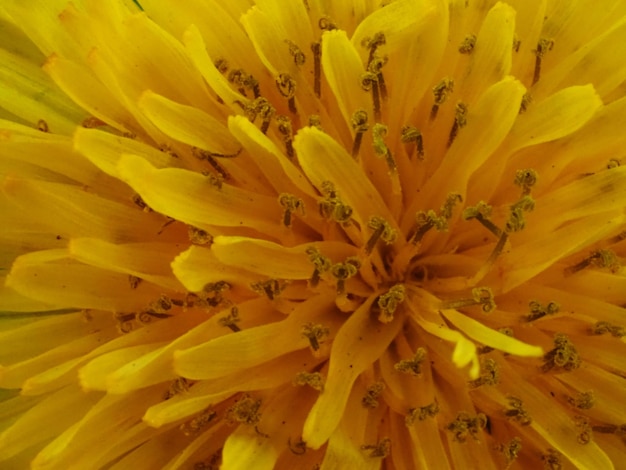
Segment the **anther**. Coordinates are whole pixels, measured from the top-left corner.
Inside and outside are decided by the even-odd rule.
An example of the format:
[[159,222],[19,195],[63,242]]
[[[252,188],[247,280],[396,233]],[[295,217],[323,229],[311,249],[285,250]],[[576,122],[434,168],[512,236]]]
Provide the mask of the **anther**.
[[355,136],[352,148],[352,157],[356,158],[358,155],[363,135],[369,128],[368,123],[368,116],[365,110],[359,109],[352,115],[351,120],[351,125],[355,132]]
[[563,466],[562,462],[561,457],[554,449],[548,449],[548,451],[541,456],[544,463],[544,470],[562,470]]
[[302,218],[305,214],[304,205],[303,200],[291,194],[285,193],[281,193],[278,199],[279,203],[284,210],[283,215],[283,225],[289,228],[292,224],[292,215],[297,212]]
[[387,126],[377,123],[372,127],[373,141],[373,145],[375,153],[378,157],[384,158],[387,164],[389,171],[393,174],[397,173],[397,166],[395,161],[388,147],[384,141],[384,137],[386,136],[388,131]]
[[307,443],[301,440],[300,440],[294,443],[291,442],[291,438],[288,438],[288,446],[291,452],[296,455],[303,455],[305,454],[307,449],[306,444]]
[[371,91],[372,95],[373,106],[374,112],[374,117],[377,122],[381,119],[381,114],[380,97],[378,83],[378,75],[374,73],[370,72],[365,72],[361,77],[361,86],[363,90],[367,91]]
[[293,380],[294,385],[302,386],[307,385],[316,390],[320,392],[324,392],[324,379],[322,375],[318,372],[308,373],[310,372],[300,372],[296,374]]
[[232,407],[228,409],[226,416],[228,421],[233,424],[240,423],[250,425],[256,425],[260,420],[260,414],[261,400],[253,400],[250,396],[246,395],[236,402]]
[[489,220],[492,211],[492,207],[481,200],[476,206],[467,207],[463,212],[462,216],[464,220],[474,219],[481,223],[485,228],[499,238],[502,234],[502,230]]
[[608,322],[604,321],[598,321],[593,325],[591,329],[591,333],[595,335],[600,335],[608,333],[617,338],[621,338],[626,336],[626,328],[622,326],[614,325]]
[[526,169],[522,170],[517,170],[515,178],[513,183],[522,188],[522,192],[521,197],[526,196],[530,194],[532,187],[536,184],[537,180],[537,172],[532,169]]
[[173,381],[170,385],[169,389],[164,393],[163,398],[165,401],[181,393],[187,392],[190,386],[190,382],[185,377],[179,377]]
[[190,420],[184,423],[180,426],[180,430],[187,436],[191,436],[195,435],[212,422],[216,418],[217,414],[213,409],[209,407],[197,416]]
[[322,255],[316,247],[309,247],[306,249],[306,253],[310,262],[315,266],[314,271],[310,280],[311,287],[316,287],[319,283],[321,274],[329,271],[332,265],[330,259]]
[[227,60],[222,58],[219,58],[214,61],[214,65],[220,74],[224,74],[228,71],[229,67],[228,61]]
[[377,78],[378,88],[379,86],[380,95],[383,100],[387,100],[387,90],[384,78],[382,71],[382,67],[387,63],[387,57],[380,57],[377,55],[375,55],[368,65],[368,71],[372,73],[376,74]]
[[491,288],[486,287],[472,288],[472,298],[446,301],[442,302],[440,308],[445,310],[448,309],[456,309],[476,305],[482,305],[483,312],[488,313],[494,310],[496,306]]
[[454,81],[446,77],[439,82],[432,90],[434,95],[434,104],[431,110],[430,117],[431,121],[435,119],[438,113],[439,108],[447,99],[449,94],[453,93],[454,85]]
[[570,404],[578,409],[591,409],[595,403],[595,399],[594,392],[591,390],[584,392],[580,392],[574,397],[567,397],[567,399]]
[[290,54],[293,58],[295,65],[299,67],[305,64],[306,58],[305,54],[302,51],[295,43],[289,40],[284,40],[288,45]]
[[512,47],[514,52],[519,52],[521,44],[521,40],[518,38],[517,34],[515,34],[513,40]]
[[224,281],[219,281],[217,282],[206,284],[201,292],[197,293],[189,293],[185,301],[185,306],[192,306],[200,308],[208,308],[215,307],[221,304],[225,301],[223,294],[231,288],[230,284]]
[[337,26],[335,22],[329,17],[327,16],[323,16],[325,17],[321,17],[318,21],[318,27],[323,31],[327,31],[336,30]]
[[153,212],[153,210],[147,205],[143,199],[139,194],[135,193],[131,198],[133,203],[142,210],[147,213],[149,212]]
[[474,49],[477,37],[473,34],[472,34],[465,37],[462,42],[458,49],[458,51],[462,54],[470,54],[473,50]]
[[390,454],[391,446],[391,441],[389,438],[385,438],[375,444],[371,445],[362,445],[361,450],[365,451],[369,451],[368,456],[372,458],[386,458]]
[[423,136],[419,130],[412,126],[403,126],[401,133],[401,143],[408,144],[414,142],[416,146],[418,159],[422,160],[424,159],[424,155]]
[[474,440],[478,441],[479,440],[477,436],[479,431],[485,428],[487,423],[487,418],[485,414],[479,412],[475,417],[465,412],[460,412],[454,421],[450,423],[446,426],[446,430],[450,431],[453,435],[455,440],[461,443],[466,442],[467,438],[471,436]]
[[276,85],[280,94],[288,100],[289,110],[294,114],[298,113],[297,112],[295,101],[296,85],[296,81],[287,73],[280,73],[276,78]]
[[414,245],[420,242],[425,234],[432,228],[434,228],[438,231],[446,231],[448,228],[448,221],[452,216],[452,212],[456,204],[463,201],[461,195],[457,193],[449,193],[444,203],[440,209],[438,215],[432,210],[425,212],[420,210],[416,215],[416,228],[411,240]]
[[611,158],[607,164],[607,169],[612,169],[617,168],[621,166],[621,162],[620,160],[615,158]]
[[394,369],[400,372],[415,376],[420,376],[421,372],[421,367],[424,360],[426,356],[426,350],[420,346],[416,351],[414,357],[411,359],[404,359],[395,364],[394,365]]
[[383,323],[389,323],[393,320],[395,312],[400,304],[405,301],[405,288],[403,284],[396,284],[390,288],[388,292],[379,296],[377,302],[380,312],[378,316],[378,320]]
[[293,133],[292,124],[290,118],[286,116],[279,116],[276,118],[278,125],[278,130],[282,137],[285,144],[286,151],[287,157],[291,160],[294,158],[295,154],[293,146]]
[[362,406],[369,409],[376,409],[379,405],[379,400],[378,400],[385,388],[385,383],[380,381],[373,384],[368,387],[365,395],[361,401]]
[[314,92],[317,98],[321,98],[321,54],[322,54],[320,42],[315,42],[311,44],[311,50],[313,54],[314,68]]
[[131,289],[136,289],[143,280],[142,278],[133,275],[129,275],[128,277],[128,281]]
[[513,396],[507,397],[509,404],[509,408],[505,409],[504,414],[510,419],[524,426],[528,425],[532,423],[532,419],[524,407],[522,400],[518,398]]
[[458,131],[462,128],[467,124],[467,105],[461,102],[456,104],[455,111],[455,119],[448,138],[447,146],[450,147],[458,134]]
[[530,313],[525,318],[528,322],[536,320],[543,317],[547,315],[552,315],[558,313],[560,309],[560,305],[555,302],[550,302],[545,306],[536,301],[531,301],[529,304]]
[[568,337],[561,333],[557,333],[554,338],[554,343],[555,347],[544,355],[544,363],[542,367],[543,372],[547,372],[555,368],[562,370],[569,371],[577,369],[580,365],[582,361],[578,353]]
[[566,272],[572,274],[590,266],[592,266],[604,269],[608,269],[614,274],[620,271],[621,267],[621,264],[616,254],[611,250],[605,249],[601,249],[591,253],[589,256],[577,264],[567,269]]
[[314,127],[322,132],[323,130],[321,123],[321,120],[319,115],[310,115],[308,119],[308,124],[310,127]]
[[504,443],[500,444],[495,449],[499,451],[505,456],[507,467],[506,465],[505,470],[511,466],[512,462],[516,460],[522,448],[521,441],[520,437],[514,437],[509,443],[505,444]]
[[302,328],[301,332],[302,336],[307,338],[309,340],[310,346],[313,351],[318,351],[323,341],[322,340],[330,335],[330,329],[320,324],[306,323]]
[[364,48],[369,49],[368,66],[368,68],[371,63],[378,48],[379,47],[386,44],[386,38],[383,32],[375,33],[373,37],[366,37],[362,39],[361,44]]
[[528,92],[526,92],[522,97],[522,101],[521,99],[519,114],[522,114],[526,112],[531,103],[532,103],[533,99],[532,95]]
[[577,442],[583,445],[587,444],[592,441],[593,437],[593,430],[591,426],[587,417],[579,415],[574,416],[574,421],[576,426],[580,431],[577,436]]
[[322,217],[327,219],[331,219],[336,222],[345,224],[350,221],[353,211],[351,207],[343,203],[340,198],[339,198],[332,182],[328,181],[324,181],[322,184],[322,191],[326,197],[319,202],[319,212]]
[[39,119],[37,125],[37,129],[42,132],[47,133],[49,132],[49,128],[48,124],[45,120],[41,119]]
[[359,259],[355,257],[348,257],[345,262],[337,263],[331,266],[330,273],[337,279],[337,283],[336,287],[337,291],[337,295],[343,295],[345,292],[345,281],[352,277],[356,276],[361,266]]
[[397,238],[397,232],[387,221],[380,217],[372,216],[368,222],[368,227],[374,231],[365,245],[364,250],[367,255],[371,254],[378,241],[381,240],[387,245],[393,244]]
[[525,227],[525,219],[524,214],[533,210],[535,205],[534,200],[528,195],[523,195],[519,201],[510,206],[510,213],[505,225],[505,232],[510,233],[520,231]]
[[246,89],[254,91],[253,92],[254,99],[260,97],[260,93],[259,82],[251,75],[247,73],[241,69],[235,69],[230,71],[227,78],[229,82],[233,83],[234,85],[238,87],[238,91],[244,96],[246,96]]
[[548,52],[553,48],[554,44],[554,40],[551,39],[541,38],[537,44],[537,48],[532,51],[536,57],[535,62],[535,66],[532,84],[533,85],[537,83],[540,77],[541,71],[542,61],[544,56]]
[[241,329],[237,324],[240,320],[238,308],[235,306],[233,306],[229,314],[225,317],[219,318],[218,322],[220,326],[227,327],[234,332],[242,331]]
[[430,417],[435,417],[438,413],[440,409],[436,401],[432,403],[425,406],[415,408],[411,408],[405,418],[405,425],[408,427],[412,426],[416,421],[423,421]]
[[267,296],[269,300],[273,300],[280,295],[285,286],[284,283],[276,279],[270,279],[265,281],[261,281],[251,284],[251,289],[259,294]]
[[499,372],[497,363],[493,359],[490,358],[483,360],[482,369],[483,372],[479,378],[470,381],[469,383],[471,387],[479,387],[485,385],[497,385],[499,382]]
[[248,119],[249,121],[254,122],[259,115],[262,120],[262,122],[260,130],[265,134],[269,127],[272,118],[275,113],[275,109],[267,99],[262,97],[258,97],[253,101],[243,107],[244,114]]

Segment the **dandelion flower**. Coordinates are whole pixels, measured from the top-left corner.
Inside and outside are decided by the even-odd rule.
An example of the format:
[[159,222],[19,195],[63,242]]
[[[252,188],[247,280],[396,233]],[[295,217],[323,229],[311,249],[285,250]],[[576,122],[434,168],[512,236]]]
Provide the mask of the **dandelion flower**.
[[383,469],[549,468],[610,469],[623,462],[626,449],[626,310],[626,167],[622,166],[626,144],[626,3],[613,1],[433,0],[358,1],[282,0],[185,1],[5,0],[0,7],[1,268],[0,316],[0,457],[4,468]]

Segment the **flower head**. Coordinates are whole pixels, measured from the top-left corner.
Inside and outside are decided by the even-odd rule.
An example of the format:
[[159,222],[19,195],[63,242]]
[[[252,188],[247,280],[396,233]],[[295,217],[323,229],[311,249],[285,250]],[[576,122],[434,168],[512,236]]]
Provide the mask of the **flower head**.
[[0,293],[1,458],[8,467],[59,468],[474,468],[562,468],[614,468],[626,446],[624,311],[626,303],[626,169],[620,165],[624,153],[626,7],[619,3],[413,0],[375,2],[250,0],[231,1],[8,1],[0,7],[2,45],[0,52],[0,155],[3,288]]

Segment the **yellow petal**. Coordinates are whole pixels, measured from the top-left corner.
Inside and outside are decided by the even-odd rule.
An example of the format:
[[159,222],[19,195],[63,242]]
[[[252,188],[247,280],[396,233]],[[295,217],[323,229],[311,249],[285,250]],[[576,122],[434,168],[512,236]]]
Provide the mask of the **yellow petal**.
[[269,443],[267,439],[260,438],[253,430],[245,430],[248,432],[238,432],[236,429],[226,440],[224,445],[222,457],[224,468],[249,468],[253,467],[261,470],[265,469],[269,470],[273,469],[278,456],[277,452]]

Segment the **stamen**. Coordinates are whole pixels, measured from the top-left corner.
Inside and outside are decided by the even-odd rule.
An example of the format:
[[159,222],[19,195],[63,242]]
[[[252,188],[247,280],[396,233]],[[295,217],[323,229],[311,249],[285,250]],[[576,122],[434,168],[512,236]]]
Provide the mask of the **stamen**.
[[380,405],[378,400],[385,388],[385,383],[380,381],[373,384],[368,387],[366,393],[361,402],[363,407],[370,409],[375,409]]
[[474,49],[477,37],[473,34],[472,34],[465,37],[462,42],[458,49],[458,51],[462,54],[467,54],[469,55],[473,50]]
[[563,466],[560,455],[558,454],[556,450],[552,449],[548,449],[546,453],[542,454],[542,459],[544,463],[544,470],[562,470]]
[[435,119],[438,113],[439,108],[447,99],[449,94],[453,92],[454,86],[454,81],[446,77],[439,82],[432,90],[434,95],[434,104],[431,110],[430,117],[431,121]]
[[378,320],[383,323],[389,323],[393,320],[395,312],[400,304],[405,301],[405,286],[402,284],[396,284],[390,288],[388,292],[379,296],[377,304],[380,309],[380,312],[378,316]]
[[235,306],[233,306],[229,314],[225,317],[219,318],[218,322],[220,326],[227,327],[234,332],[242,331],[241,329],[237,324],[240,320],[238,308]]
[[115,312],[113,316],[117,324],[117,330],[122,334],[126,334],[132,331],[134,326],[134,322],[137,316],[136,313]]
[[518,34],[514,34],[513,43],[512,42],[513,51],[517,53],[518,52],[519,52],[521,44],[521,41],[517,35]]
[[298,46],[293,42],[287,39],[284,43],[287,43],[289,47],[289,52],[291,56],[292,56],[294,60],[294,64],[300,68],[304,64],[306,60],[306,56]]
[[345,281],[350,278],[356,276],[361,266],[359,259],[355,257],[348,257],[344,263],[337,263],[332,266],[330,270],[331,274],[337,279],[337,295],[343,295],[345,292]]
[[355,131],[355,136],[352,148],[352,157],[356,158],[358,155],[363,135],[368,129],[369,127],[367,123],[368,121],[368,116],[365,110],[359,109],[352,115],[351,119],[351,123],[352,127]]
[[577,442],[583,445],[587,444],[592,441],[593,437],[593,431],[591,426],[587,417],[579,415],[574,417],[575,426],[580,429],[580,431],[577,436]]
[[591,329],[591,333],[595,335],[601,335],[606,333],[610,333],[613,337],[620,338],[626,336],[626,328],[622,326],[612,324],[608,322],[604,321],[597,321]]
[[369,49],[368,66],[371,64],[375,54],[379,46],[386,44],[386,38],[383,32],[379,32],[374,34],[373,38],[367,37],[363,38],[361,44],[364,48]]
[[498,366],[495,360],[488,358],[483,361],[482,368],[483,373],[479,378],[469,381],[470,387],[479,387],[485,385],[497,385],[499,382],[499,373]]
[[247,96],[246,89],[253,91],[254,98],[258,98],[261,94],[258,80],[257,80],[251,75],[247,73],[242,69],[234,69],[229,72],[228,77],[228,81],[232,83],[238,87],[238,91],[244,96]]
[[528,92],[527,92],[523,95],[522,100],[520,106],[519,114],[522,114],[526,112],[531,103],[532,103],[533,99],[532,95]]
[[282,137],[285,144],[287,157],[292,161],[295,155],[293,145],[293,133],[292,124],[290,118],[286,116],[278,116],[276,119],[278,123],[278,130]]
[[579,392],[576,397],[567,397],[567,399],[570,404],[578,409],[591,409],[595,403],[595,399],[594,392],[591,390],[586,392]]
[[566,270],[567,273],[572,274],[590,266],[597,267],[603,269],[609,269],[614,274],[618,273],[621,269],[621,263],[614,251],[607,249],[601,249],[590,253],[592,254],[582,261]]
[[323,16],[325,17],[321,17],[318,21],[318,27],[323,31],[327,31],[336,30],[337,26],[335,22],[329,17],[327,16]]
[[250,396],[246,395],[236,402],[232,407],[228,409],[226,416],[228,421],[232,424],[241,423],[241,424],[254,425],[258,424],[261,415],[259,411],[262,401],[252,399]]
[[384,138],[387,133],[387,126],[377,123],[372,127],[373,141],[374,151],[378,157],[384,158],[387,164],[389,171],[393,174],[397,173],[397,166],[395,161],[389,149],[385,143]]
[[439,411],[439,407],[436,401],[428,405],[416,408],[411,408],[405,418],[405,425],[408,427],[412,426],[416,421],[423,421],[429,417],[435,417]]
[[417,377],[421,375],[421,366],[426,356],[426,350],[420,346],[416,351],[416,352],[413,358],[408,360],[404,359],[395,364],[394,365],[394,369],[400,372],[406,373],[413,376]]
[[560,309],[560,305],[555,302],[549,302],[545,307],[536,301],[532,301],[529,303],[530,313],[525,318],[528,322],[536,320],[543,317],[547,315],[552,315],[558,313]]
[[222,295],[232,287],[225,281],[218,281],[218,282],[206,284],[201,292],[188,294],[184,304],[191,307],[208,308],[216,307],[226,301]]
[[290,74],[286,73],[280,73],[276,78],[276,85],[280,94],[288,100],[289,109],[293,114],[297,114],[296,104],[295,103],[296,81],[292,78]]
[[311,44],[311,51],[313,52],[314,68],[314,92],[318,100],[321,96],[321,57],[322,51],[320,42],[315,42]]
[[505,232],[510,233],[520,231],[525,227],[525,222],[524,213],[533,210],[535,204],[533,199],[527,195],[523,195],[521,199],[510,207],[510,214],[505,226]]
[[526,196],[530,194],[532,187],[536,184],[538,175],[536,171],[532,169],[526,169],[522,170],[518,170],[515,177],[514,184],[522,188],[522,192],[521,197]]
[[554,40],[551,39],[541,38],[537,44],[537,48],[532,51],[536,56],[534,73],[533,78],[532,84],[531,86],[536,84],[540,77],[541,72],[542,60],[546,53],[553,49],[554,44]]
[[308,124],[310,127],[314,127],[321,131],[323,131],[323,129],[321,125],[321,120],[319,115],[310,115],[308,119]]
[[269,300],[273,300],[280,295],[285,286],[284,283],[276,279],[270,279],[265,281],[261,281],[251,284],[251,289],[259,294],[267,296]]
[[363,90],[372,92],[373,107],[374,111],[374,116],[376,121],[380,121],[381,117],[381,112],[379,91],[378,82],[378,75],[370,72],[365,72],[361,77],[361,86]]
[[333,220],[336,222],[345,224],[349,222],[353,211],[351,207],[343,203],[335,191],[333,183],[329,181],[324,181],[322,184],[322,192],[326,195],[325,199],[319,202],[319,209],[320,215],[324,218]]
[[504,411],[505,416],[523,426],[528,425],[532,423],[532,419],[528,413],[524,408],[522,400],[518,398],[513,396],[508,397],[509,408]]
[[185,377],[179,377],[173,381],[170,385],[169,389],[164,393],[163,399],[167,400],[181,393],[188,391],[191,384]]
[[209,172],[203,172],[202,174],[207,177],[207,181],[210,183],[208,184],[218,190],[221,190],[222,188],[223,183],[224,179],[221,175],[217,175],[217,176]]
[[454,207],[457,203],[462,202],[462,198],[460,194],[456,193],[449,193],[446,198],[446,200],[440,209],[438,216],[433,210],[429,210],[428,212],[420,211],[416,214],[416,228],[411,240],[413,244],[419,243],[425,234],[433,227],[438,231],[446,231],[448,228],[448,222],[452,216],[452,212]]
[[278,199],[279,203],[284,210],[283,217],[283,225],[289,228],[292,224],[292,216],[294,212],[298,212],[301,217],[305,216],[304,204],[302,200],[291,194],[285,193],[281,193]]
[[143,199],[139,194],[135,193],[131,198],[133,203],[145,212],[147,213],[149,212],[153,212],[153,210],[147,205]]
[[293,380],[294,385],[302,386],[307,385],[316,390],[320,392],[324,392],[324,379],[322,375],[318,372],[308,373],[310,372],[300,372],[296,374]]
[[329,336],[330,332],[329,328],[325,327],[320,324],[306,323],[301,330],[301,334],[309,340],[310,346],[313,351],[317,351],[320,349],[320,345],[325,337]]
[[460,412],[455,420],[446,426],[446,430],[452,432],[456,441],[462,443],[466,442],[467,439],[470,435],[474,440],[479,441],[477,436],[479,431],[485,428],[487,423],[487,418],[485,414],[479,413],[473,417],[469,414],[465,412]]
[[518,437],[514,437],[509,443],[505,444],[499,444],[495,449],[502,452],[506,460],[506,465],[505,470],[507,470],[517,458],[522,448],[521,443],[521,439]]
[[621,166],[621,162],[620,160],[615,158],[611,158],[608,163],[607,165],[607,169],[612,169],[617,168]]
[[227,60],[222,58],[219,58],[214,61],[214,65],[220,74],[224,74],[228,71],[229,67],[228,61]]
[[133,275],[129,275],[128,277],[128,281],[131,289],[136,289],[143,280],[142,278]]
[[397,232],[387,221],[380,217],[374,216],[369,219],[368,228],[374,230],[373,234],[371,235],[366,244],[364,250],[367,255],[371,254],[372,251],[379,239],[380,239],[387,245],[393,244],[397,238]]
[[415,142],[417,150],[417,155],[419,160],[423,160],[424,158],[423,136],[419,130],[412,126],[403,126],[401,133],[401,142],[407,144],[413,142]]
[[45,120],[41,119],[39,119],[37,125],[37,129],[42,132],[47,133],[49,132],[49,128],[48,124]]
[[476,219],[480,223],[497,237],[500,237],[502,234],[502,230],[489,220],[492,211],[492,207],[481,200],[476,206],[471,206],[466,208],[463,212],[462,216],[464,220]]
[[568,337],[561,333],[557,333],[554,338],[554,342],[555,348],[551,350],[544,355],[544,364],[541,369],[545,372],[547,372],[555,368],[562,370],[569,371],[577,369],[580,365],[582,361],[578,353]]
[[454,141],[457,135],[459,130],[464,127],[468,123],[466,118],[467,114],[467,105],[461,102],[458,102],[455,108],[455,119],[448,138],[447,146],[450,147]]
[[382,72],[382,68],[387,62],[387,57],[380,57],[376,55],[371,61],[368,66],[368,71],[376,75],[381,98],[386,101],[388,95],[386,86]]
[[288,438],[288,446],[291,452],[296,455],[303,455],[305,454],[307,449],[306,444],[307,443],[301,440],[300,440],[292,444],[291,439],[292,438]]
[[478,305],[482,305],[483,312],[488,313],[494,310],[496,307],[492,290],[488,287],[472,288],[472,298],[468,299],[452,300],[442,302],[440,308],[444,310],[453,309],[457,309],[470,306]]
[[315,267],[314,271],[310,280],[311,287],[316,287],[319,283],[321,274],[329,271],[332,265],[330,259],[322,255],[316,247],[310,247],[306,249],[307,256],[308,254],[309,261],[313,263]]
[[197,416],[190,420],[184,423],[180,426],[180,430],[187,436],[192,436],[197,434],[204,428],[208,425],[216,418],[217,414],[210,406],[202,412]]
[[369,451],[368,456],[372,458],[386,458],[390,454],[391,446],[391,441],[389,438],[385,438],[374,445],[362,445],[360,450]]

